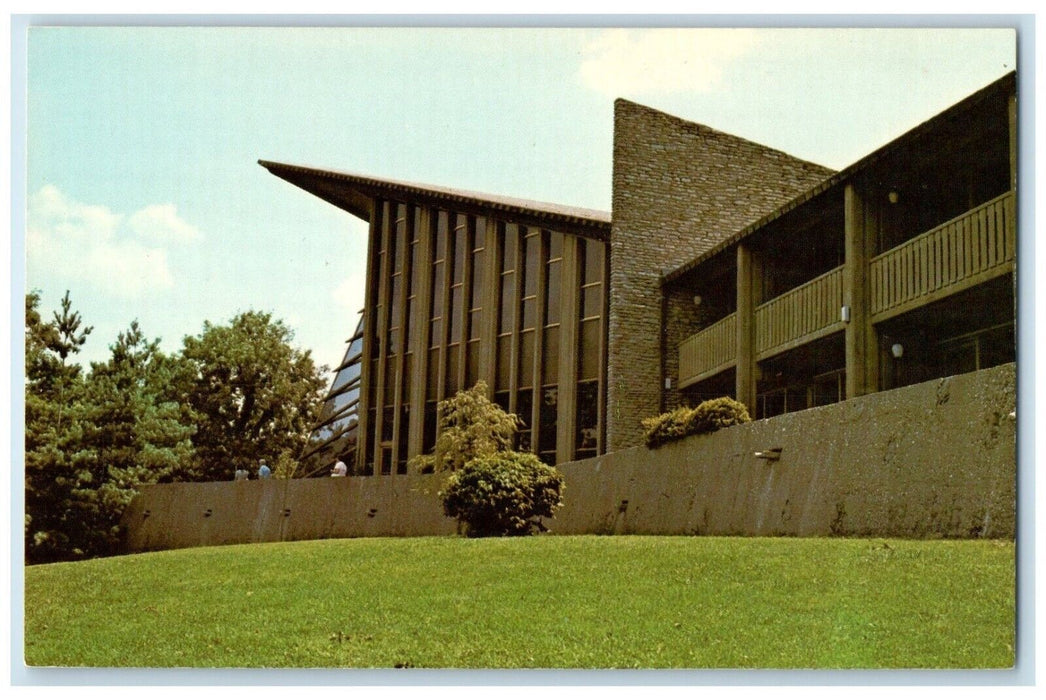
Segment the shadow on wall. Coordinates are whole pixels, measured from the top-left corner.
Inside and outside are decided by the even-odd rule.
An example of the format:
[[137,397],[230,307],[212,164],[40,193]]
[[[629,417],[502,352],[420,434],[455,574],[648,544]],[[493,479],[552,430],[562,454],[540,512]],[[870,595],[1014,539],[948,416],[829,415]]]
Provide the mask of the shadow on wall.
[[[1016,472],[1015,365],[1009,365],[933,381],[696,436],[653,450],[639,447],[560,466],[567,484],[563,507],[546,524],[553,534],[666,534],[1013,538],[1015,531]],[[352,537],[454,535],[457,523],[441,514],[439,475],[393,476],[154,485],[145,488],[124,514],[128,552],[237,543]]]

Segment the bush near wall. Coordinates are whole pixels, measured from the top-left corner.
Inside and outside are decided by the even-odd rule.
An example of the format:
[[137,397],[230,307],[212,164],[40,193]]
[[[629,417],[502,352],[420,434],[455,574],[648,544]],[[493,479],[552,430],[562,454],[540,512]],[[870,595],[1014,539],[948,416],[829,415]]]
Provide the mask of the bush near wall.
[[751,422],[751,418],[745,405],[726,396],[705,401],[695,407],[681,407],[669,412],[642,421],[646,443],[649,448],[653,449],[691,435],[710,433],[732,425]]
[[552,517],[561,503],[563,475],[554,467],[542,463],[534,454],[507,451],[471,460],[463,468],[451,473],[441,494],[445,515],[456,518],[466,525],[466,535],[470,537],[509,536],[530,535],[536,530],[544,530],[539,518]]

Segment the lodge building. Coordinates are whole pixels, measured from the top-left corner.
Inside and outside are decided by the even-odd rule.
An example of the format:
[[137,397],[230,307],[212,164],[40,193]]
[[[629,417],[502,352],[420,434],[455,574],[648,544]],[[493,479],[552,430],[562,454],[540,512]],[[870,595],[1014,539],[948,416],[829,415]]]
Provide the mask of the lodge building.
[[356,474],[404,475],[409,457],[430,451],[436,439],[436,403],[482,379],[497,403],[522,419],[518,449],[533,451],[548,463],[562,463],[642,444],[640,419],[712,396],[734,396],[763,418],[1015,360],[1016,154],[1016,76],[1012,72],[838,173],[773,149],[624,100],[615,102],[612,213],[260,160],[271,173],[369,222],[365,305],[332,384],[309,456],[321,469],[338,457],[351,458]]

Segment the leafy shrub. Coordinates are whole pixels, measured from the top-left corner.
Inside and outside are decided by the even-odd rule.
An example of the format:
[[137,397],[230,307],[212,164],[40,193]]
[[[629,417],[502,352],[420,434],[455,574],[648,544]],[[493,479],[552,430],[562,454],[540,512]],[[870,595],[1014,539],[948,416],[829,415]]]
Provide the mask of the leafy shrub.
[[727,397],[721,397],[705,401],[695,407],[682,407],[642,421],[647,446],[652,449],[690,435],[710,433],[726,427],[752,421],[744,404]]
[[461,468],[469,461],[509,450],[518,429],[519,422],[516,416],[507,412],[487,398],[487,385],[481,381],[470,389],[461,391],[439,403],[437,409],[439,432],[432,454],[420,455],[410,461],[410,470],[427,474],[436,471],[453,471]]
[[713,432],[719,429],[739,424],[751,422],[751,418],[745,405],[729,397],[722,397],[701,402],[695,409],[698,413],[698,421],[708,428],[701,432]]
[[560,499],[564,488],[562,475],[558,470],[543,463],[532,453],[501,452],[493,455],[471,460],[461,469],[450,474],[441,494],[445,514],[466,524],[466,535],[471,537],[527,535],[544,528],[537,518],[552,517],[561,503]]

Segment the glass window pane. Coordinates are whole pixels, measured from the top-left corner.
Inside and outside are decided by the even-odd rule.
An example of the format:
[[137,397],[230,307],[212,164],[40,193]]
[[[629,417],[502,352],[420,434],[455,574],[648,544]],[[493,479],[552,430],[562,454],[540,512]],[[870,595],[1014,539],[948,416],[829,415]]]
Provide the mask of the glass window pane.
[[413,330],[414,326],[413,321],[413,313],[414,301],[412,298],[407,300],[406,305],[406,314],[404,326],[405,326],[404,335],[405,351],[409,351],[412,345],[413,339]]
[[478,250],[473,257],[472,284],[470,303],[470,308],[477,308],[482,306],[482,295],[484,287],[485,273],[483,261],[485,250]]
[[540,410],[539,450],[544,452],[550,450],[554,453],[556,444],[558,409],[558,386],[545,386],[542,391],[542,399]]
[[540,235],[535,235],[526,238],[526,246],[524,272],[524,296],[530,296],[537,294],[537,282],[540,251]]
[[558,383],[559,342],[560,327],[552,327],[545,330],[543,354],[544,358],[542,366],[542,382],[546,384],[554,383]]
[[386,369],[383,400],[385,406],[391,406],[394,402],[396,396],[395,391],[397,369],[395,360],[386,360]]
[[434,260],[445,259],[447,237],[449,228],[449,214],[445,211],[439,211],[437,217],[436,237],[435,235],[433,258]]
[[602,285],[587,287],[581,290],[581,318],[588,318],[600,316],[602,312]]
[[497,339],[497,356],[496,389],[509,389],[513,359],[511,352],[511,336],[505,335]]
[[600,323],[597,319],[582,322],[581,327],[579,353],[580,357],[579,370],[579,379],[598,379],[600,372]]
[[462,286],[456,286],[451,289],[450,320],[450,342],[456,342],[461,340]]
[[378,373],[378,360],[371,360],[369,371],[369,379],[368,402],[369,406],[372,407],[376,406],[377,386],[380,380]]
[[410,390],[413,368],[413,353],[409,353],[404,354],[403,379],[401,382],[401,402],[405,404],[409,403],[410,397]]
[[536,321],[536,298],[532,297],[523,300],[522,308],[521,329],[531,329],[535,327]]
[[521,420],[523,428],[529,429],[532,419],[532,404],[533,395],[532,390],[520,390],[517,395],[517,406],[516,415]]
[[420,260],[420,249],[419,244],[415,243],[410,247],[410,257],[411,273],[407,295],[415,295],[419,293],[421,289],[422,268],[419,264]]
[[545,299],[545,325],[556,323],[560,322],[560,287],[561,275],[560,271],[561,263],[558,261],[548,263],[548,290]]
[[430,330],[430,347],[438,347],[442,342],[442,319],[437,318],[431,321]]
[[563,251],[563,234],[556,231],[549,232],[549,259],[557,259],[562,257]]
[[533,385],[533,381],[535,346],[535,332],[531,330],[520,333],[519,337],[520,345],[519,367],[518,382],[520,387],[529,387]]
[[516,259],[519,227],[515,224],[506,224],[503,239],[502,246],[501,271],[505,271],[514,270],[516,266]]
[[447,369],[445,391],[445,397],[449,397],[456,393],[459,389],[458,372],[460,365],[460,344],[448,345],[447,352]]
[[501,302],[499,306],[500,314],[498,333],[509,332],[512,330],[512,317],[515,304],[515,273],[509,273],[502,276]]
[[467,237],[467,229],[464,225],[464,215],[458,215],[458,218],[462,225],[454,230],[454,243],[453,258],[454,264],[452,276],[453,283],[459,283],[463,280],[464,274],[464,262],[466,254],[470,252]]
[[398,274],[392,277],[390,307],[392,312],[391,317],[390,326],[396,327],[401,325],[401,302],[403,298],[401,295],[402,291],[402,275]]
[[576,419],[577,431],[575,447],[579,450],[596,449],[598,437],[598,382],[579,382],[577,389],[577,410]]
[[479,341],[471,341],[466,346],[467,355],[466,372],[466,378],[465,387],[473,387],[479,379]]
[[495,392],[494,401],[500,408],[506,412],[510,412],[510,392],[506,391]]
[[439,362],[439,348],[432,348],[428,354],[427,381],[427,387],[426,396],[427,400],[434,400],[438,398]]
[[442,295],[443,291],[444,267],[444,263],[436,263],[433,267],[431,296],[431,313],[430,318],[437,318],[443,316],[443,311],[442,307],[443,301]]
[[423,435],[423,453],[427,453],[431,452],[435,444],[436,437],[437,417],[437,403],[434,401],[430,401],[425,404],[424,426]]
[[406,474],[406,463],[408,451],[408,439],[409,433],[408,429],[409,421],[409,407],[404,407],[400,414],[400,419],[396,461],[397,461],[396,470],[397,474]]

